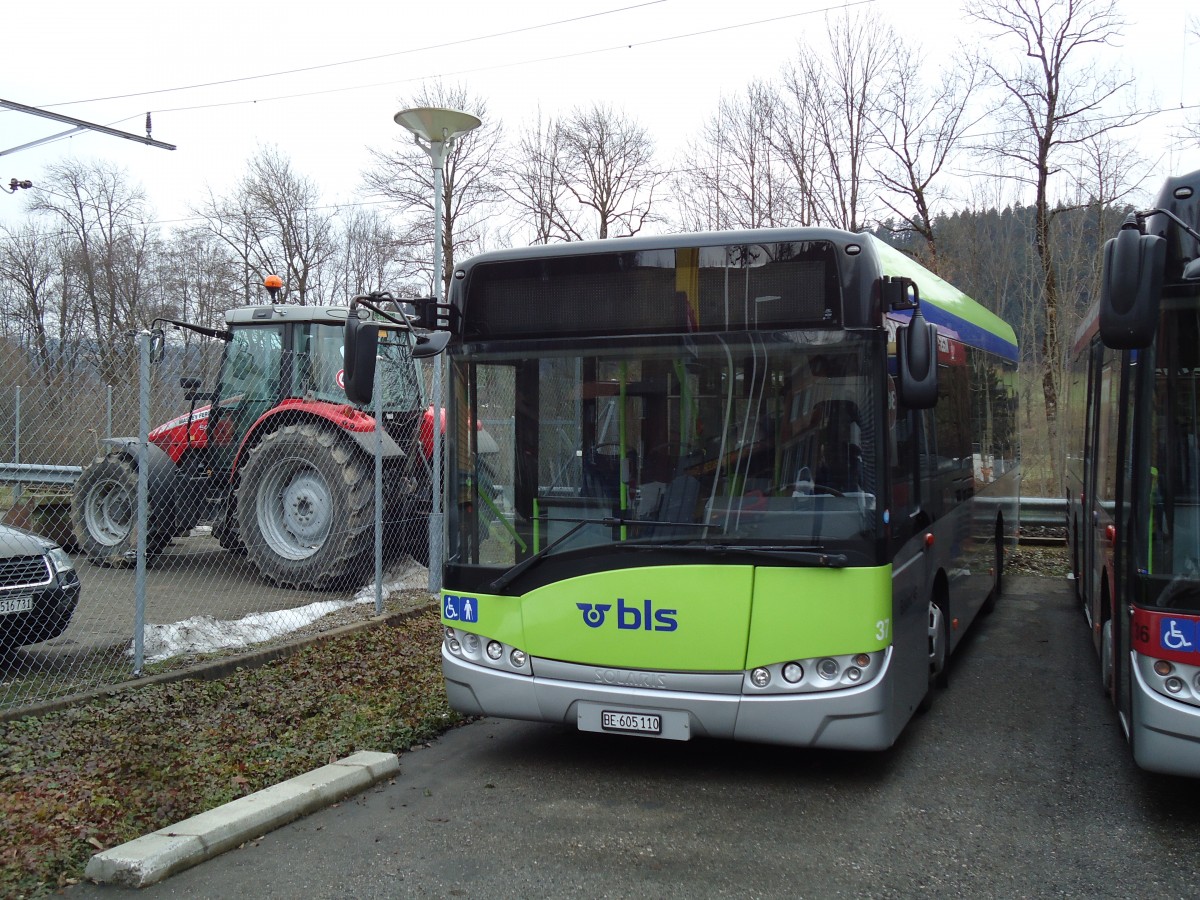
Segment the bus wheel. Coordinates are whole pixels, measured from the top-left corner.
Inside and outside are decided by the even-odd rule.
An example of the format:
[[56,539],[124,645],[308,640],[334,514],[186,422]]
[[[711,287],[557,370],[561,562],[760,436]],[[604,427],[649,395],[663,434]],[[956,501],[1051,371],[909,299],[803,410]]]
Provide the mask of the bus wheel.
[[946,665],[947,659],[947,641],[946,620],[942,607],[932,600],[929,605],[929,661],[931,682],[939,686],[945,686],[947,679]]
[[1003,574],[1005,557],[1003,536],[998,525],[994,546],[994,580],[992,589],[981,608],[981,614],[988,615],[994,611],[1003,590]]
[[1106,694],[1113,695],[1115,666],[1112,642],[1113,636],[1112,620],[1111,616],[1103,622],[1101,634],[1101,649],[1100,647],[1102,681]]
[[917,712],[925,713],[932,707],[935,690],[947,685],[946,667],[947,637],[944,614],[941,606],[931,600],[929,607],[928,640],[929,677],[927,691],[918,705]]

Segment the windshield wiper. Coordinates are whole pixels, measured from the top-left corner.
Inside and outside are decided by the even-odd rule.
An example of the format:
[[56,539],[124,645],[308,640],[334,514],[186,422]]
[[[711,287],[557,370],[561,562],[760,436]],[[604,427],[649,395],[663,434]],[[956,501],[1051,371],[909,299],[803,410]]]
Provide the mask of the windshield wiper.
[[841,568],[849,564],[849,557],[843,553],[827,553],[819,546],[797,546],[709,544],[685,543],[639,543],[620,544],[621,549],[638,550],[680,550],[705,554],[761,556],[814,567]]
[[715,528],[720,527],[701,523],[686,523],[652,520],[644,520],[610,516],[597,519],[585,518],[580,519],[559,517],[549,518],[545,521],[574,522],[574,526],[531,556],[510,568],[489,585],[491,590],[500,591],[512,583],[515,579],[538,563],[556,547],[588,525],[597,525],[609,528],[631,525],[641,525],[703,528]]

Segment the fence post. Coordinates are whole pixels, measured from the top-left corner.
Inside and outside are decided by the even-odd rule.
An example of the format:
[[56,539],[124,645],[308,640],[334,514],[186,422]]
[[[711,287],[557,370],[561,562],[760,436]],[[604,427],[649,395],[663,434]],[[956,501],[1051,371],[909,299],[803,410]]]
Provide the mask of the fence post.
[[[18,384],[14,387],[15,395],[15,408],[14,413],[15,417],[14,430],[14,463],[19,465],[21,461],[20,456],[21,406],[21,388]],[[13,505],[17,505],[22,500],[22,484],[18,479],[12,491]]]
[[137,336],[139,355],[139,459],[137,478],[137,522],[134,641],[134,677],[141,676],[144,664],[144,637],[147,563],[146,559],[148,516],[148,449],[150,390],[150,333],[142,330]]
[[382,451],[383,419],[380,382],[381,365],[377,361],[375,370],[373,392],[374,399],[375,431],[374,462],[374,523],[375,529],[374,552],[374,564],[375,614],[381,616],[383,609],[382,583],[383,579],[383,532]]

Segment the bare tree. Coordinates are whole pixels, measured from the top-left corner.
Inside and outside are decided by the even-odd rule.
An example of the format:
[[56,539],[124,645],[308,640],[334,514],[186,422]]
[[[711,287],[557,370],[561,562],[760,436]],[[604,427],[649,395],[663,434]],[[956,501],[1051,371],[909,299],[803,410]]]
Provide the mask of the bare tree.
[[375,210],[356,208],[344,216],[337,255],[333,263],[336,271],[335,291],[346,300],[355,295],[382,289],[395,289],[400,276],[393,259],[396,237],[395,230],[388,221]]
[[[1180,137],[1184,141],[1200,142],[1200,116],[1196,116],[1198,117],[1184,124]],[[1189,17],[1187,30],[1192,37],[1200,40],[1200,16]]]
[[586,108],[578,108],[560,124],[558,166],[560,179],[581,215],[562,217],[555,225],[568,240],[578,240],[588,237],[604,238],[637,234],[654,216],[655,193],[667,178],[655,163],[653,141],[647,129],[603,103]]
[[78,344],[78,331],[74,324],[77,318],[71,313],[63,264],[67,247],[56,228],[28,222],[19,227],[0,226],[0,280],[4,290],[0,298],[4,330],[34,357],[35,366],[48,388],[60,374],[72,368]]
[[783,154],[775,147],[774,130],[778,97],[773,87],[765,82],[757,81],[749,84],[741,96],[721,99],[717,110],[704,125],[698,138],[690,143],[673,181],[681,225],[688,230],[771,227],[794,223],[793,199],[796,194]]
[[170,303],[177,311],[176,315],[188,321],[211,327],[224,328],[224,311],[239,304],[243,300],[239,286],[242,262],[227,243],[206,227],[193,227],[177,231],[164,243],[161,282],[165,303]]
[[334,252],[333,217],[322,210],[320,192],[315,182],[295,172],[289,159],[275,147],[262,148],[248,163],[247,172],[229,194],[218,198],[210,189],[207,200],[193,212],[205,219],[209,229],[229,246],[242,262],[243,298],[248,303],[259,299],[262,279],[271,274],[281,275],[284,295],[303,305],[323,298],[311,296],[320,267]]
[[94,343],[93,361],[104,384],[122,384],[137,367],[131,365],[133,346],[126,336],[129,331],[148,326],[156,313],[149,304],[148,283],[157,247],[157,234],[148,223],[151,217],[142,189],[129,185],[124,171],[105,162],[66,161],[51,165],[29,201],[29,211],[46,216],[56,222],[66,243],[66,291],[70,294],[74,314],[81,316]]
[[925,243],[925,265],[938,272],[938,256],[933,225],[935,213],[932,206],[944,196],[936,186],[962,143],[964,132],[974,123],[966,114],[971,97],[981,83],[982,67],[974,55],[957,55],[954,62],[942,69],[939,81],[933,85],[925,84],[921,75],[923,53],[913,46],[897,42],[895,48],[896,65],[893,76],[884,88],[882,102],[878,105],[873,123],[883,152],[875,173],[886,191],[881,202],[904,222],[903,229],[916,235]]
[[505,165],[504,193],[517,210],[516,219],[517,227],[528,229],[531,244],[546,244],[556,240],[570,239],[560,224],[566,220],[569,196],[562,178],[560,163],[562,148],[560,123],[555,118],[543,119],[540,108],[536,118],[519,133],[516,146]]
[[[1000,132],[985,148],[989,156],[1010,168],[1010,175],[1033,189],[1035,197],[1034,243],[1041,268],[1041,298],[1046,309],[1042,341],[1043,395],[1050,447],[1058,448],[1058,397],[1064,358],[1059,317],[1060,289],[1051,233],[1056,210],[1051,205],[1051,179],[1068,163],[1072,150],[1110,130],[1134,123],[1134,116],[1105,117],[1103,109],[1130,85],[1130,81],[1086,58],[1090,49],[1109,45],[1125,24],[1117,16],[1115,0],[969,0],[966,13],[992,30],[998,38],[1017,45],[1024,55],[1007,64],[985,63],[1000,85],[1003,101],[996,113]],[[1053,478],[1058,474],[1057,458],[1052,456]]]
[[[479,128],[455,140],[445,159],[442,197],[443,217],[443,270],[441,275],[445,297],[456,258],[484,249],[488,214],[502,197],[500,145],[502,131],[499,125],[488,120],[486,101],[468,94],[465,86],[427,85],[406,104],[415,107],[440,107],[470,111],[484,122]],[[404,278],[421,279],[431,290],[434,229],[434,174],[427,154],[406,134],[397,137],[394,150],[369,149],[374,163],[362,176],[367,194],[394,202],[400,221],[395,255]]]
[[876,17],[846,16],[828,20],[827,29],[829,53],[826,59],[809,48],[802,49],[798,59],[784,69],[784,95],[788,100],[787,114],[792,121],[781,130],[793,157],[792,168],[798,175],[818,222],[857,232],[867,224],[866,186],[871,170],[870,157],[877,133],[874,126],[884,85],[894,77],[892,49],[897,41],[889,28],[882,26]]

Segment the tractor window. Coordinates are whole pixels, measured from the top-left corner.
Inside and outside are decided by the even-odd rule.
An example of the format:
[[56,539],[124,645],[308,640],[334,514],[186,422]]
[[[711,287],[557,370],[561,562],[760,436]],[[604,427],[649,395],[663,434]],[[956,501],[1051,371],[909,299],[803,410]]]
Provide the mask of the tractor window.
[[301,327],[297,340],[293,378],[296,396],[338,403],[345,403],[342,359],[344,330],[341,325],[307,324]]
[[274,402],[278,394],[282,348],[282,329],[275,326],[237,328],[227,348],[221,387],[222,404],[229,405],[252,402]]

